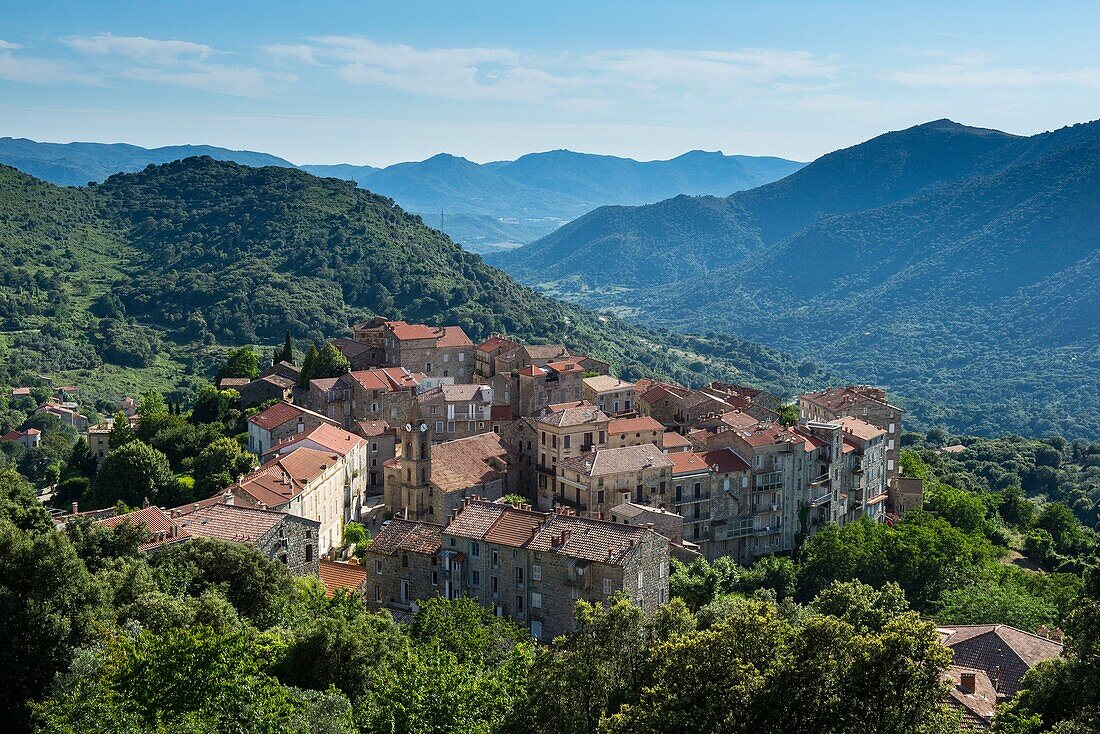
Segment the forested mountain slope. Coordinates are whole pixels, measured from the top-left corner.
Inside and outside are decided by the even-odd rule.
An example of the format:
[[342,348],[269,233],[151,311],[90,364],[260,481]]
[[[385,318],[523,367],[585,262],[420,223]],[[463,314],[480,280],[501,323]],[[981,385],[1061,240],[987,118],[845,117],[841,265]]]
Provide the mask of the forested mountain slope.
[[723,199],[680,197],[646,207],[600,209],[534,244],[491,259],[547,291],[645,320],[694,330],[705,328],[753,338],[813,359],[842,374],[887,384],[903,395],[947,406],[926,419],[961,430],[986,433],[1012,431],[1100,436],[1100,289],[1096,284],[1100,239],[1100,122],[1025,138],[939,122],[884,136],[825,157],[781,181]]
[[61,189],[8,168],[0,170],[0,244],[10,257],[0,289],[5,381],[10,385],[19,374],[50,373],[97,388],[102,362],[135,370],[164,371],[172,360],[185,362],[188,372],[201,371],[205,363],[190,350],[217,344],[276,343],[288,327],[300,339],[320,340],[348,332],[351,322],[375,314],[433,323],[458,323],[476,340],[499,331],[532,340],[559,341],[613,362],[628,375],[651,373],[696,383],[712,377],[755,382],[787,393],[799,382],[794,361],[778,353],[738,339],[684,336],[640,328],[535,294],[386,199],[336,179],[320,179],[293,168],[253,168],[205,158],[192,158],[113,177],[97,187]]

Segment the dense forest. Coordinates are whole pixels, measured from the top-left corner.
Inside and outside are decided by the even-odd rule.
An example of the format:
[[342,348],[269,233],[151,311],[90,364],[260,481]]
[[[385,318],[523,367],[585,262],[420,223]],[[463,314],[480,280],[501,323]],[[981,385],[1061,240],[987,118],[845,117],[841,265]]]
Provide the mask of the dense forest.
[[1100,356],[1097,352],[1097,251],[1100,214],[1095,193],[1100,185],[1100,123],[1089,123],[1026,138],[939,121],[882,136],[823,157],[783,180],[721,199],[682,196],[645,207],[605,207],[579,219],[538,242],[488,259],[545,292],[647,323],[738,334],[790,352],[850,379],[886,385],[901,398],[922,427],[943,426],[962,433],[1100,436]]
[[304,343],[347,334],[354,321],[377,314],[437,324],[460,324],[475,341],[498,332],[537,342],[558,342],[609,361],[626,377],[663,376],[694,385],[715,378],[757,384],[786,394],[802,383],[796,362],[776,351],[736,338],[684,335],[639,327],[538,295],[466,252],[389,200],[358,189],[350,182],[316,178],[298,170],[276,167],[252,168],[205,158],[193,158],[107,179],[102,185],[79,189],[58,188],[7,168],[0,168],[0,242],[9,258],[0,268],[0,385],[41,385],[43,376],[78,386],[90,404],[150,389],[192,396],[230,345],[278,343],[288,327]]

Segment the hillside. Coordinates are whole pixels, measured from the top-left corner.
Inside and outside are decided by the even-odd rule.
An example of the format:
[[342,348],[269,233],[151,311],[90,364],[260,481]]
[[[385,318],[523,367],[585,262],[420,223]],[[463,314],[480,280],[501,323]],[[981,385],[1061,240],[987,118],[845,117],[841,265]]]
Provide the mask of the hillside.
[[348,332],[351,322],[375,314],[434,323],[458,323],[476,340],[498,331],[533,340],[558,341],[613,362],[626,374],[654,373],[694,384],[712,378],[754,382],[787,393],[798,384],[797,364],[780,353],[737,339],[686,336],[643,329],[535,294],[386,199],[336,179],[320,179],[298,170],[279,167],[253,168],[206,158],[192,158],[113,177],[97,187],[61,189],[8,168],[0,168],[0,222],[19,224],[0,228],[0,243],[11,256],[0,291],[6,357],[0,381],[10,385],[22,376],[43,374],[77,384],[93,396],[148,383],[185,392],[217,356],[217,345],[275,344],[288,326],[299,340],[320,340]]
[[731,332],[800,354],[844,375],[885,383],[904,396],[946,406],[921,417],[928,421],[972,432],[1018,431],[1038,435],[1058,431],[1079,435],[1100,436],[1100,408],[1096,270],[1098,259],[1100,122],[1025,138],[938,121],[830,154],[781,181],[723,199],[680,197],[641,208],[603,208],[528,246],[489,259],[546,291],[633,317],[686,329]]
[[204,156],[251,166],[293,166],[289,162],[272,155],[250,151],[236,151],[207,145],[189,145],[169,146],[150,149],[122,143],[111,144],[78,142],[70,143],[44,143],[26,139],[5,137],[0,139],[0,163],[11,166],[46,181],[62,186],[83,186],[93,181],[99,182],[116,173],[138,171],[151,164],[161,164],[189,157]]

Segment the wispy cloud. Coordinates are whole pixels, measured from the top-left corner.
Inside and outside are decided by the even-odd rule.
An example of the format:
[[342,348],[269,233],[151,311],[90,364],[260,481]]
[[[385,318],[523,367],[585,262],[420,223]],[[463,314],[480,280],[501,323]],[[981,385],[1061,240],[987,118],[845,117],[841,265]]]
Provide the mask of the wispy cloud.
[[997,56],[981,50],[954,53],[926,50],[921,55],[942,59],[933,63],[919,65],[912,68],[891,70],[882,75],[883,79],[909,87],[963,90],[970,89],[1026,89],[1057,85],[1100,89],[1100,68],[1086,67],[1070,70],[1064,70],[1031,66],[999,66]]
[[287,74],[279,74],[254,66],[225,63],[219,60],[231,55],[216,50],[209,45],[182,40],[156,39],[139,36],[116,36],[109,33],[89,36],[73,36],[62,39],[64,44],[91,61],[104,76],[180,86],[235,96],[257,97],[270,95],[272,83],[280,79],[291,79]]
[[51,84],[72,83],[93,84],[100,83],[101,79],[97,76],[86,72],[62,60],[41,57],[24,53],[26,47],[21,44],[0,40],[0,79],[8,81],[30,84]]

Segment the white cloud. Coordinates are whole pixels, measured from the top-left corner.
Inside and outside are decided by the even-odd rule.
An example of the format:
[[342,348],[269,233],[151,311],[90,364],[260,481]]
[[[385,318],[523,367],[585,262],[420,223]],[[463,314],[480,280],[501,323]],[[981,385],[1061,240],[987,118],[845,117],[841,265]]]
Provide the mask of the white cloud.
[[941,62],[919,66],[909,69],[896,69],[882,75],[882,79],[910,87],[964,90],[971,89],[1029,89],[1060,85],[1100,89],[1100,68],[1086,67],[1069,71],[1031,66],[996,66],[997,57],[985,51],[977,50],[954,54],[931,50],[923,53],[927,56],[943,58]]
[[30,84],[52,84],[71,83],[96,84],[101,81],[98,76],[82,71],[63,61],[47,58],[29,56],[21,52],[25,47],[19,44],[0,40],[0,79],[8,81]]
[[6,41],[0,39],[0,51],[7,51],[16,50],[24,48],[21,44],[14,43]]
[[155,39],[139,36],[116,36],[109,33],[90,36],[75,36],[62,39],[67,46],[87,58],[107,77],[151,82],[197,89],[235,96],[257,97],[271,94],[272,82],[294,78],[285,74],[275,74],[257,67],[226,64],[213,60],[228,55],[204,44],[187,41]]

